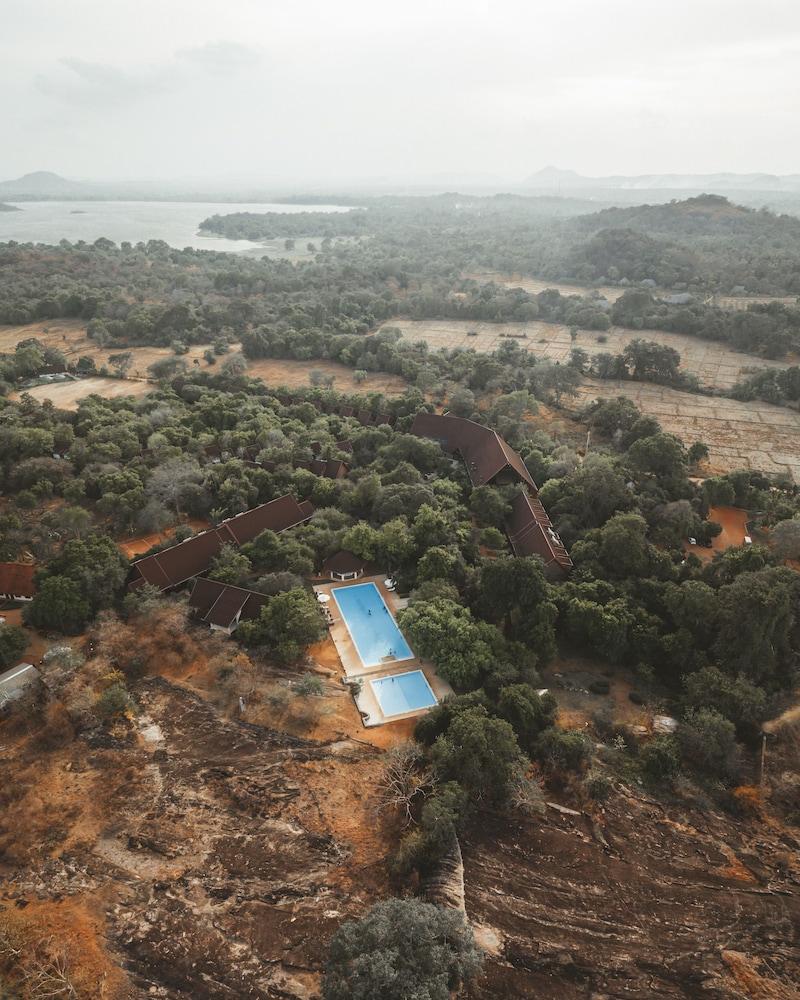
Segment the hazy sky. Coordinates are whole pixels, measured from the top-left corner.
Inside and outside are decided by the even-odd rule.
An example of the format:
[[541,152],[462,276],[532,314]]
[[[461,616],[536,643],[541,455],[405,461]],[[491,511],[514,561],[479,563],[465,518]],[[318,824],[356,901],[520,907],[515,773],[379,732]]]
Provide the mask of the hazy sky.
[[80,179],[186,178],[301,181],[482,175],[515,182],[550,163],[587,174],[734,171],[800,172],[800,4],[793,0],[499,0],[80,0],[0,0],[0,178],[42,168]]

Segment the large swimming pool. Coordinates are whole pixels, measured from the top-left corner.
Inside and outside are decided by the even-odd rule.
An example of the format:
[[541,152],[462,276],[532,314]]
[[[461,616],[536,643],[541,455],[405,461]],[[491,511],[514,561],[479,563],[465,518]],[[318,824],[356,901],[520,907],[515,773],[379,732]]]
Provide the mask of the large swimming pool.
[[434,706],[438,702],[422,671],[416,670],[407,673],[379,678],[370,681],[371,686],[385,717],[390,717]]
[[333,588],[332,594],[352,639],[363,665],[367,667],[413,658],[413,653],[374,583],[369,583]]

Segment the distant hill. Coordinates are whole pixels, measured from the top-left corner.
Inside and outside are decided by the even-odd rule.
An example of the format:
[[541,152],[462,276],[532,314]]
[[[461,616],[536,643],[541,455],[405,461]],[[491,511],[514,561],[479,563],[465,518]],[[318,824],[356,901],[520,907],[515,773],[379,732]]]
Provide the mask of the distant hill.
[[21,211],[17,206],[7,204],[0,202],[0,212],[10,212]]
[[526,190],[545,191],[551,193],[567,190],[622,190],[727,191],[767,191],[800,192],[800,174],[778,175],[763,173],[738,174],[734,173],[699,174],[652,174],[631,176],[619,175],[592,177],[581,175],[574,171],[548,166],[527,178],[520,186]]
[[731,292],[735,289],[757,294],[800,295],[800,218],[742,207],[721,196],[708,194],[670,203],[606,209],[564,222],[547,277],[589,282],[638,282],[648,279],[663,287],[684,290]]
[[74,197],[84,192],[87,186],[78,182],[69,180],[49,171],[36,171],[12,180],[0,182],[0,199],[5,198],[19,199],[26,198]]

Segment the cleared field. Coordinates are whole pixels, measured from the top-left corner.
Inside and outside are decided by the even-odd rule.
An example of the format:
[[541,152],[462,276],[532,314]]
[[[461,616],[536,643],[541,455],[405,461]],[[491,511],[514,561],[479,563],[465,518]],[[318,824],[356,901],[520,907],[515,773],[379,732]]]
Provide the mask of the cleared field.
[[[36,338],[47,346],[58,349],[71,361],[82,356],[91,357],[99,367],[108,363],[109,356],[129,351],[135,358],[128,374],[137,377],[147,377],[147,367],[159,359],[175,356],[169,347],[145,347],[117,348],[101,347],[94,341],[87,337],[85,320],[53,320],[23,326],[0,326],[0,352],[10,352],[22,340]],[[182,358],[191,366],[196,359],[205,368],[207,363],[201,359],[208,345],[193,345]]]
[[721,343],[675,333],[651,330],[634,331],[615,326],[603,335],[605,342],[600,343],[596,332],[579,330],[575,342],[571,340],[568,326],[542,322],[500,324],[453,320],[396,320],[386,324],[401,329],[405,338],[414,341],[424,340],[433,347],[468,348],[481,352],[494,351],[511,336],[524,349],[540,357],[563,363],[567,362],[572,347],[580,347],[592,355],[604,352],[619,354],[634,339],[652,340],[675,349],[681,356],[681,369],[697,376],[702,385],[723,390],[730,389],[746,372],[762,368],[787,368],[787,362],[766,360],[735,351]]
[[[504,274],[489,271],[464,274],[465,278],[472,279],[480,283],[493,283],[509,288],[521,288],[533,294],[537,294],[547,289],[555,289],[565,296],[573,295],[590,296],[598,293],[610,302],[616,301],[628,289],[617,286],[608,286],[592,287],[534,278],[517,274]],[[745,310],[750,304],[777,302],[789,305],[798,303],[798,296],[730,295],[697,296],[698,297],[727,310]],[[670,290],[658,289],[651,289],[654,295],[661,296],[672,294]]]
[[[130,396],[142,396],[157,388],[154,384],[145,381],[116,379],[100,377],[89,377],[72,381],[37,386],[24,391],[38,401],[50,400],[57,408],[67,410],[77,410],[80,401],[90,395],[96,394],[108,399]],[[21,393],[13,393],[10,398],[18,399]]]
[[266,359],[259,359],[249,363],[247,375],[262,380],[267,386],[294,388],[308,387],[310,371],[319,371],[334,377],[333,387],[340,392],[379,392],[389,395],[401,395],[407,387],[407,383],[399,376],[386,373],[369,373],[366,381],[358,385],[353,378],[353,370],[344,365],[334,361],[309,361]]
[[[84,356],[91,357],[98,367],[107,364],[109,356],[123,351],[130,352],[134,359],[128,374],[137,378],[146,378],[148,366],[163,358],[174,357],[174,353],[167,347],[102,348],[86,336],[85,322],[77,320],[56,320],[21,326],[0,326],[0,352],[11,352],[20,341],[34,337],[46,345],[59,349],[71,360]],[[333,361],[302,361],[267,359],[260,359],[249,363],[247,374],[251,377],[260,379],[270,386],[296,388],[309,386],[309,372],[318,370],[335,377],[334,387],[341,391],[376,391],[391,395],[400,395],[406,390],[406,383],[401,377],[385,373],[370,373],[367,380],[359,386],[354,382],[352,369]],[[202,355],[209,345],[193,345],[182,358],[191,368],[196,363],[200,370],[215,371],[224,358],[219,358],[217,366],[208,366]],[[46,386],[30,390],[34,398],[55,398],[52,394],[54,387]],[[110,391],[103,395],[140,395],[148,389],[131,388],[127,391]],[[136,386],[142,383],[102,379],[103,384]],[[235,343],[231,348],[232,353],[239,348]],[[70,393],[64,392],[64,398],[68,398]]]
[[698,440],[704,441],[710,449],[709,467],[711,472],[722,473],[744,468],[770,473],[791,475],[796,482],[800,482],[800,412],[760,402],[740,402],[729,399],[707,397],[658,386],[626,381],[602,381],[588,380],[578,390],[574,405],[579,407],[599,398],[615,398],[622,395],[631,398],[644,413],[655,417],[666,431],[677,435],[687,446]]
[[565,296],[575,295],[586,296],[591,296],[598,293],[610,302],[616,301],[627,289],[614,286],[591,287],[570,284],[562,282],[544,280],[518,274],[504,274],[489,271],[464,274],[464,278],[474,280],[480,283],[493,283],[509,288],[521,288],[532,294],[538,294],[548,289],[555,289]]

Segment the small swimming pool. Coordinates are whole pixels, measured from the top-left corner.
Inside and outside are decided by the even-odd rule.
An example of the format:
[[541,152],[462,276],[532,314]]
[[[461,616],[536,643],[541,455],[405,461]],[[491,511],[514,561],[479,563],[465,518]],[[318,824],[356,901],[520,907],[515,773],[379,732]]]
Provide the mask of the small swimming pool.
[[382,597],[376,585],[372,582],[357,585],[333,588],[332,593],[364,667],[377,666],[384,662],[400,661],[412,658],[414,655]]
[[383,713],[386,718],[437,705],[437,700],[425,676],[420,669],[402,674],[373,679],[370,684]]

